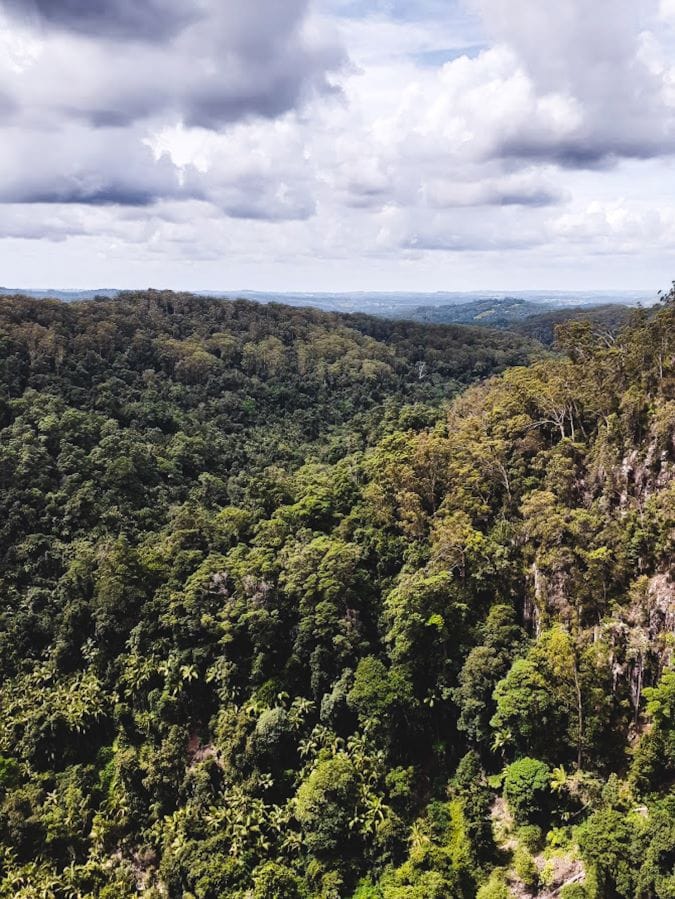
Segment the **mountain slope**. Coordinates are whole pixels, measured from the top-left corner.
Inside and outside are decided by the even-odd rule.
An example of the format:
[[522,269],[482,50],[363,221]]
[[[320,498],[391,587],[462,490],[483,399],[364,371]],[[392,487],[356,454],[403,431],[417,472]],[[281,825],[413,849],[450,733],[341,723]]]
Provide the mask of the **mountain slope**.
[[568,321],[588,321],[597,333],[610,337],[616,334],[630,319],[635,310],[623,305],[615,304],[587,307],[575,307],[566,309],[550,310],[530,315],[510,326],[516,332],[540,341],[549,347],[554,343],[556,327]]
[[[13,522],[2,575],[0,726],[0,895],[201,897],[356,897],[360,899],[491,898],[567,884],[567,897],[666,897],[672,894],[675,677],[672,669],[675,428],[674,305],[636,316],[614,342],[597,341],[588,322],[572,322],[560,336],[568,355],[529,361],[468,389],[444,408],[446,371],[466,378],[481,350],[492,367],[527,348],[504,335],[472,330],[463,370],[457,359],[465,332],[269,308],[152,295],[110,304],[44,307],[11,300],[3,312],[3,521]],[[279,447],[286,418],[304,414],[310,398],[308,422],[317,432],[289,448]],[[228,406],[252,417],[237,419],[218,405],[229,390]],[[323,448],[321,420],[336,439]]]
[[152,292],[73,304],[18,298],[0,298],[2,469],[3,484],[13,487],[1,500],[0,542],[5,560],[32,534],[57,535],[71,541],[84,532],[134,534],[157,526],[173,503],[186,500],[191,490],[206,491],[224,503],[241,500],[248,492],[263,489],[261,477],[268,466],[298,466],[309,453],[335,455],[374,439],[380,427],[404,405],[421,406],[413,414],[428,422],[438,404],[465,384],[530,356],[536,346],[527,340],[469,330],[425,327],[237,301],[231,302]]

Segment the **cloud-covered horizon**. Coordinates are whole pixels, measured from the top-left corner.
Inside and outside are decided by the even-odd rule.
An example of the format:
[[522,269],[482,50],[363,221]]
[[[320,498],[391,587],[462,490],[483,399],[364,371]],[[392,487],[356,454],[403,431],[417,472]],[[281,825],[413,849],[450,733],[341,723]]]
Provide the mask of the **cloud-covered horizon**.
[[0,6],[0,255],[4,283],[78,285],[158,279],[184,287],[266,286],[276,288],[393,287],[403,281],[423,289],[479,287],[490,282],[525,286],[549,272],[566,286],[613,286],[616,277],[667,279],[675,241],[675,204],[667,189],[675,153],[675,2],[617,0],[570,0],[553,6],[530,0],[417,0],[251,0],[244,5],[216,0],[5,0]]

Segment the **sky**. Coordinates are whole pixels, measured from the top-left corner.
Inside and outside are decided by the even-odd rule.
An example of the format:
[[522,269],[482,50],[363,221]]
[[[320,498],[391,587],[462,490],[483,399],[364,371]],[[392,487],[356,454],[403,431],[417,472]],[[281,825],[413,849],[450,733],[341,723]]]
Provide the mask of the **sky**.
[[675,0],[245,0],[0,0],[0,285],[25,288],[168,287],[173,289],[308,291],[392,290],[657,289],[675,279]]

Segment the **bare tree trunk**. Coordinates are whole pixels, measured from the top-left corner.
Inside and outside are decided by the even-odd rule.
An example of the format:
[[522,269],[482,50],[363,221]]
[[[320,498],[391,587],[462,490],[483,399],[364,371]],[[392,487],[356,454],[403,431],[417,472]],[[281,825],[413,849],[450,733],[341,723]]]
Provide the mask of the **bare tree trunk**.
[[577,749],[577,760],[578,770],[582,771],[583,726],[584,727],[582,699],[577,663],[575,657],[573,666],[575,687],[577,703],[577,720],[578,726]]
[[642,653],[640,652],[638,659],[637,674],[637,683],[635,691],[634,725],[637,726],[639,720],[640,704],[641,700],[644,666]]

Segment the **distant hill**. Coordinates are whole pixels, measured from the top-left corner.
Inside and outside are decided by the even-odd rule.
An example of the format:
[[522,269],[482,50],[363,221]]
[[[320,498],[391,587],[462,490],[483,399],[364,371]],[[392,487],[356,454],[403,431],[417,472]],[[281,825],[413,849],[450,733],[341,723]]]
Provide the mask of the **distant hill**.
[[62,290],[46,288],[47,289],[18,289],[14,288],[0,287],[0,296],[26,296],[34,298],[50,298],[68,302],[91,299],[98,297],[114,298],[121,292],[117,289],[108,288],[104,289],[87,289],[83,290],[71,289]]
[[571,320],[589,320],[595,325],[597,330],[615,333],[626,323],[634,310],[630,307],[617,304],[607,304],[602,306],[584,307],[552,310],[530,315],[521,321],[512,324],[509,329],[538,340],[547,345],[551,345],[555,338],[555,327],[563,322]]
[[650,305],[656,302],[656,292],[644,290],[602,290],[568,291],[549,290],[487,291],[442,291],[430,292],[382,291],[278,293],[248,290],[224,292],[202,292],[214,296],[234,296],[265,303],[276,302],[294,306],[314,307],[330,311],[352,312],[357,311],[380,316],[415,319],[416,313],[421,309],[455,308],[485,301],[491,306],[496,302],[525,302],[539,308],[528,310],[532,315],[538,311],[596,305],[618,304],[632,306],[639,304]]
[[421,306],[411,311],[402,311],[394,316],[428,324],[460,324],[512,330],[551,346],[555,338],[555,327],[565,321],[583,319],[590,320],[601,329],[614,333],[627,321],[631,313],[631,306],[615,303],[570,307],[532,301],[516,297],[481,299],[457,305]]
[[402,310],[396,317],[405,317],[415,321],[432,324],[472,324],[499,328],[509,327],[515,322],[520,322],[532,315],[551,313],[551,305],[515,297],[493,298],[476,299],[465,303],[435,306],[430,305],[420,306],[413,310]]

